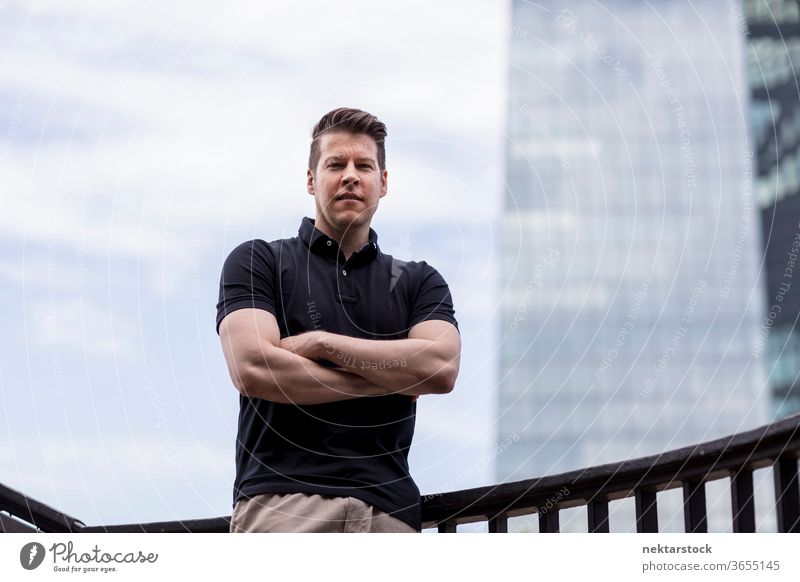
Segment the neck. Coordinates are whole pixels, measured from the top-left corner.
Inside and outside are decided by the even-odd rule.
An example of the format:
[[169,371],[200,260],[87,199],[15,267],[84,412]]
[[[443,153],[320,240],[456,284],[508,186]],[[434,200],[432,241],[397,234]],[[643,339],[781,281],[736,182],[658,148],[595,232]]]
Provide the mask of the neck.
[[315,220],[315,227],[339,244],[339,247],[347,260],[355,252],[360,249],[369,242],[369,236],[370,224],[353,224],[343,229],[339,229],[329,224],[318,216]]

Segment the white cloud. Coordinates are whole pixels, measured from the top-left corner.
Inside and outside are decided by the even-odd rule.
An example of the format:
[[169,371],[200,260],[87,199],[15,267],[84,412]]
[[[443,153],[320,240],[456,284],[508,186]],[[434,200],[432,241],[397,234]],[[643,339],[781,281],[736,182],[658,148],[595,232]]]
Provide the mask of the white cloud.
[[109,310],[101,309],[90,300],[83,298],[53,298],[44,301],[38,300],[32,303],[29,308],[32,315],[30,323],[30,338],[33,342],[42,346],[60,346],[74,349],[88,356],[97,356],[101,357],[114,356],[118,358],[131,357],[135,352],[138,333],[132,322],[123,314]]
[[[148,7],[146,19],[140,3],[122,2],[110,6],[103,3],[62,14],[58,2],[25,7],[34,17],[19,31],[22,37],[48,35],[52,44],[96,45],[110,59],[121,44],[143,56],[165,50],[164,44],[184,41],[206,59],[207,74],[241,57],[245,49],[265,55],[286,51],[293,68],[275,71],[266,59],[252,73],[231,78],[199,73],[180,77],[171,70],[105,67],[103,60],[93,62],[72,51],[14,52],[3,73],[9,84],[26,88],[30,105],[22,117],[22,130],[43,130],[34,156],[23,150],[0,170],[0,178],[17,192],[7,216],[29,216],[24,224],[7,219],[4,226],[27,237],[48,236],[68,242],[83,225],[91,238],[90,246],[122,252],[157,253],[155,227],[166,222],[178,230],[200,205],[208,210],[211,220],[234,226],[248,224],[261,200],[296,210],[312,208],[304,194],[303,178],[310,126],[325,108],[351,100],[373,109],[389,122],[390,136],[408,134],[407,122],[426,130],[414,138],[449,137],[441,149],[462,148],[498,136],[502,112],[500,63],[505,45],[502,14],[487,15],[482,3],[426,6],[424,19],[416,10],[391,4],[377,11],[372,3],[352,3],[346,13],[358,15],[358,34],[342,34],[340,28],[324,26],[342,16],[342,7],[322,3],[311,12],[317,19],[309,22],[307,6],[256,7],[251,4],[244,10],[208,5],[215,18],[201,8]],[[426,195],[435,190],[440,208],[463,217],[471,216],[462,196],[471,192],[453,176],[434,176],[443,161],[433,157],[428,168],[408,168],[401,157],[392,159],[398,187],[407,184]],[[105,197],[107,213],[96,218],[113,224],[113,233],[100,231],[77,215],[77,207],[92,192],[92,204]],[[48,127],[70,128],[83,138],[49,135]],[[401,197],[399,206],[406,216],[414,216],[415,206]],[[43,129],[32,115],[47,115]],[[51,106],[40,110],[31,105],[38,100]],[[475,165],[465,155],[460,168]],[[173,249],[180,235],[164,246]],[[452,22],[455,9],[459,15],[458,26]],[[203,52],[207,44],[220,50]]]
[[[97,439],[43,435],[41,439],[29,440],[15,439],[13,443],[0,444],[0,466],[4,484],[21,491],[59,510],[67,512],[91,525],[99,523],[112,523],[121,519],[148,521],[207,517],[224,513],[225,509],[211,499],[217,489],[229,490],[233,460],[232,448],[211,443],[197,442],[166,443],[156,438],[134,438],[112,437]],[[176,491],[184,491],[185,496],[193,498],[196,506],[195,512],[177,516],[169,513],[169,507],[181,507],[182,500],[176,498]],[[141,505],[141,498],[150,499],[149,508]],[[162,505],[166,508],[163,513],[154,513]]]

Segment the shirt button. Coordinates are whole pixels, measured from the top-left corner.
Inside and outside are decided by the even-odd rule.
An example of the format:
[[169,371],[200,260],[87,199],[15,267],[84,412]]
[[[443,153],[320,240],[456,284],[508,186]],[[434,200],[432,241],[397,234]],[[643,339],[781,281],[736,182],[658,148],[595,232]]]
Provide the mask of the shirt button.
[[332,245],[332,241],[328,240],[326,244],[328,245],[326,246],[330,246]]
[[343,270],[342,272],[343,276],[347,276],[347,270]]

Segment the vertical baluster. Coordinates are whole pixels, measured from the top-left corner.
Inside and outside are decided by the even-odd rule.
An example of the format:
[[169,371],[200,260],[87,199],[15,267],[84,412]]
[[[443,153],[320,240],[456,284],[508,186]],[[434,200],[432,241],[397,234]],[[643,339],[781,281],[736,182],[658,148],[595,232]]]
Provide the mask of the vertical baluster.
[[773,471],[778,527],[778,531],[784,533],[800,533],[800,491],[798,484],[797,460],[789,455],[780,455],[773,465]]
[[609,526],[608,503],[606,500],[598,499],[591,499],[587,505],[588,533],[609,533]]
[[656,492],[637,489],[635,492],[636,518],[637,533],[658,533],[657,499]]
[[682,486],[684,503],[683,508],[685,531],[687,533],[707,533],[708,529],[707,522],[706,500],[705,493],[705,484],[701,481],[685,481]]
[[508,533],[507,524],[507,518],[503,515],[499,515],[489,520],[488,526],[489,530],[489,533]]
[[555,507],[553,507],[548,510],[539,511],[539,529],[540,533],[559,533],[560,529],[559,520],[559,510]]
[[742,468],[737,471],[732,472],[730,477],[731,487],[732,516],[733,518],[732,529],[734,533],[755,533],[756,529],[755,522],[753,474],[751,470]]

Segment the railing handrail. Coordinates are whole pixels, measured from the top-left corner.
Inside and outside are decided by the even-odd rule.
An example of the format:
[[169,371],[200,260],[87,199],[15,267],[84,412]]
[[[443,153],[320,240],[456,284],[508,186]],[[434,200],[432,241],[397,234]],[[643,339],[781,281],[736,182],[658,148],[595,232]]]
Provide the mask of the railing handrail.
[[[542,520],[551,508],[561,509],[599,502],[603,503],[636,495],[638,505],[644,492],[654,500],[655,492],[683,486],[685,493],[708,481],[745,473],[776,463],[796,460],[800,454],[800,414],[744,432],[658,454],[531,479],[450,492],[422,495],[422,514],[423,528],[439,526],[440,531],[454,531],[456,524],[490,520],[490,531],[505,531],[505,518],[537,512]],[[229,516],[192,520],[98,526],[90,526],[6,486],[0,485],[0,510],[27,521],[42,531],[56,532],[228,532]],[[795,468],[792,492],[796,490],[797,473]]]
[[76,518],[61,512],[10,487],[0,484],[0,511],[4,511],[32,525],[43,532],[75,532],[80,531],[85,527],[84,523]]
[[[570,494],[559,498],[558,506],[565,509],[586,504],[590,499],[602,497],[609,501],[633,496],[635,489],[652,488],[657,491],[680,487],[684,481],[698,479],[704,482],[729,476],[731,470],[742,468],[753,470],[768,466],[779,456],[788,453],[800,456],[800,413],[776,422],[747,431],[657,454],[624,461],[605,464],[548,476],[451,492],[425,495],[422,499],[423,527],[431,527],[443,521],[460,524],[486,520],[501,513],[511,516],[530,513],[567,485]],[[665,476],[671,476],[668,482],[663,481]]]

